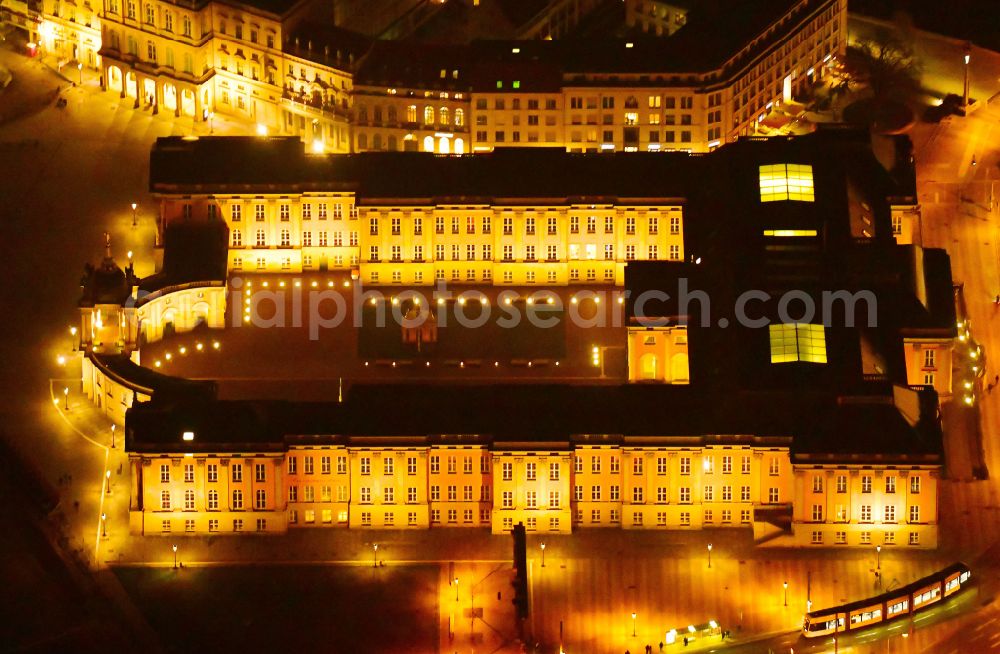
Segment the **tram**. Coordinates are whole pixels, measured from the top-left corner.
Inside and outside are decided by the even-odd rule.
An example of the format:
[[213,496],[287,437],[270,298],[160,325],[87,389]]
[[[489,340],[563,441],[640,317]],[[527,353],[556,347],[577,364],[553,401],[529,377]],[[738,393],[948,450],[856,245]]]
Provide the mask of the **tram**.
[[956,563],[944,569],[905,586],[868,599],[859,600],[839,606],[807,613],[803,623],[803,636],[809,638],[825,636],[837,633],[854,631],[907,616],[921,611],[962,590],[971,580],[971,570],[963,563]]

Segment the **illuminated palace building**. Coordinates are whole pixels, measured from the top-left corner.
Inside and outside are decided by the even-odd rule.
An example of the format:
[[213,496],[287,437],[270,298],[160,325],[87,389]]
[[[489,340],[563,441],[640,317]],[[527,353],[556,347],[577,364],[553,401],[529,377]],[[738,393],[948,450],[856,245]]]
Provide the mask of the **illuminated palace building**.
[[[108,258],[87,272],[81,309],[85,391],[125,429],[130,465],[132,530],[141,534],[283,532],[295,529],[394,529],[479,528],[502,534],[520,522],[533,532],[564,534],[583,529],[744,529],[761,545],[937,547],[937,483],[943,460],[938,398],[951,398],[951,359],[956,330],[949,259],[944,252],[903,242],[898,207],[913,207],[914,176],[904,139],[892,161],[876,160],[867,134],[832,127],[798,139],[745,139],[706,155],[600,155],[514,150],[461,158],[418,153],[306,154],[294,138],[160,139],[151,156],[151,187],[161,197],[162,270],[140,281]],[[497,330],[486,340],[441,326],[435,343],[398,342],[398,333],[345,324],[302,357],[294,335],[225,319],[244,305],[234,280],[247,287],[361,284],[394,295],[451,275],[453,265],[464,287],[491,290],[498,279],[523,302],[556,271],[553,294],[562,299],[602,287],[623,292],[621,326],[607,326],[614,347],[573,349],[603,336],[578,323],[527,334],[563,352],[517,361],[517,340]],[[293,270],[235,275],[233,256],[257,257],[231,235],[254,239],[257,228],[265,232],[259,252],[286,249]],[[298,369],[275,398],[273,374],[240,391],[230,380],[234,365],[266,366],[269,358]],[[681,284],[705,297],[681,302]],[[751,290],[766,291],[772,299],[739,300]],[[313,270],[299,273],[299,258],[312,254]],[[303,382],[322,358],[316,383]],[[440,319],[451,304],[429,307]],[[466,269],[476,269],[475,285],[466,283]],[[588,258],[597,272],[588,286]],[[633,243],[638,256],[620,256]],[[579,261],[566,251],[578,243]]]
[[[373,40],[334,25],[328,6],[312,0],[184,0],[103,0],[103,5],[45,0],[38,23],[27,20],[32,39],[63,62],[99,68],[104,88],[152,109],[207,120],[217,111],[252,123],[262,133],[297,135],[318,151],[417,150],[444,153],[481,152],[509,146],[563,147],[572,151],[704,151],[751,133],[772,109],[792,100],[795,94],[827,76],[846,47],[847,0],[768,0],[732,3],[685,1],[683,10],[658,2],[626,2],[635,37],[544,40],[544,29],[516,33],[535,40],[483,41],[445,46],[403,41]],[[670,26],[652,24],[663,18]]]

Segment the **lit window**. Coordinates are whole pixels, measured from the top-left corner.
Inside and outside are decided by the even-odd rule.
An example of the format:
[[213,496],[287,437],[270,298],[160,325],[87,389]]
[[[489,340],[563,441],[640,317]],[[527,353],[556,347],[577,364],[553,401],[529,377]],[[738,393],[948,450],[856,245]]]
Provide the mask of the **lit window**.
[[824,326],[804,323],[787,323],[769,326],[770,338],[771,363],[793,362],[797,361],[817,363],[827,363],[825,332]]
[[761,202],[792,200],[814,202],[814,194],[812,165],[785,164],[775,164],[759,166],[760,192]]

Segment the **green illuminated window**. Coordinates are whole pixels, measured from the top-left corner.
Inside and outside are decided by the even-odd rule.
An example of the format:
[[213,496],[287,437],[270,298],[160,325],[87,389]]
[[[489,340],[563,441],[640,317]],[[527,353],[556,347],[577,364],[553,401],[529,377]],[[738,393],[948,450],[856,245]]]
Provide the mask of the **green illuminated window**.
[[515,89],[519,89],[520,87],[520,81],[518,80],[514,80],[513,83],[513,88]]
[[812,166],[796,164],[775,164],[759,166],[761,202],[766,202],[790,200],[814,202],[814,187]]
[[797,362],[827,363],[825,328],[821,325],[801,323],[787,323],[769,326],[771,363]]

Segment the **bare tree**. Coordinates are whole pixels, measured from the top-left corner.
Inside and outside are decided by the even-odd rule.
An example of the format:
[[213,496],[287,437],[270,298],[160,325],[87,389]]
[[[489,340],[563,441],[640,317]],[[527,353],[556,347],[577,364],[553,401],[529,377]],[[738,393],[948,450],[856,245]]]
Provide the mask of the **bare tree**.
[[918,91],[920,87],[919,78],[920,66],[911,48],[894,38],[889,37],[879,40],[865,40],[848,47],[844,62],[844,80],[849,88],[869,87],[876,103],[891,99],[903,98]]

